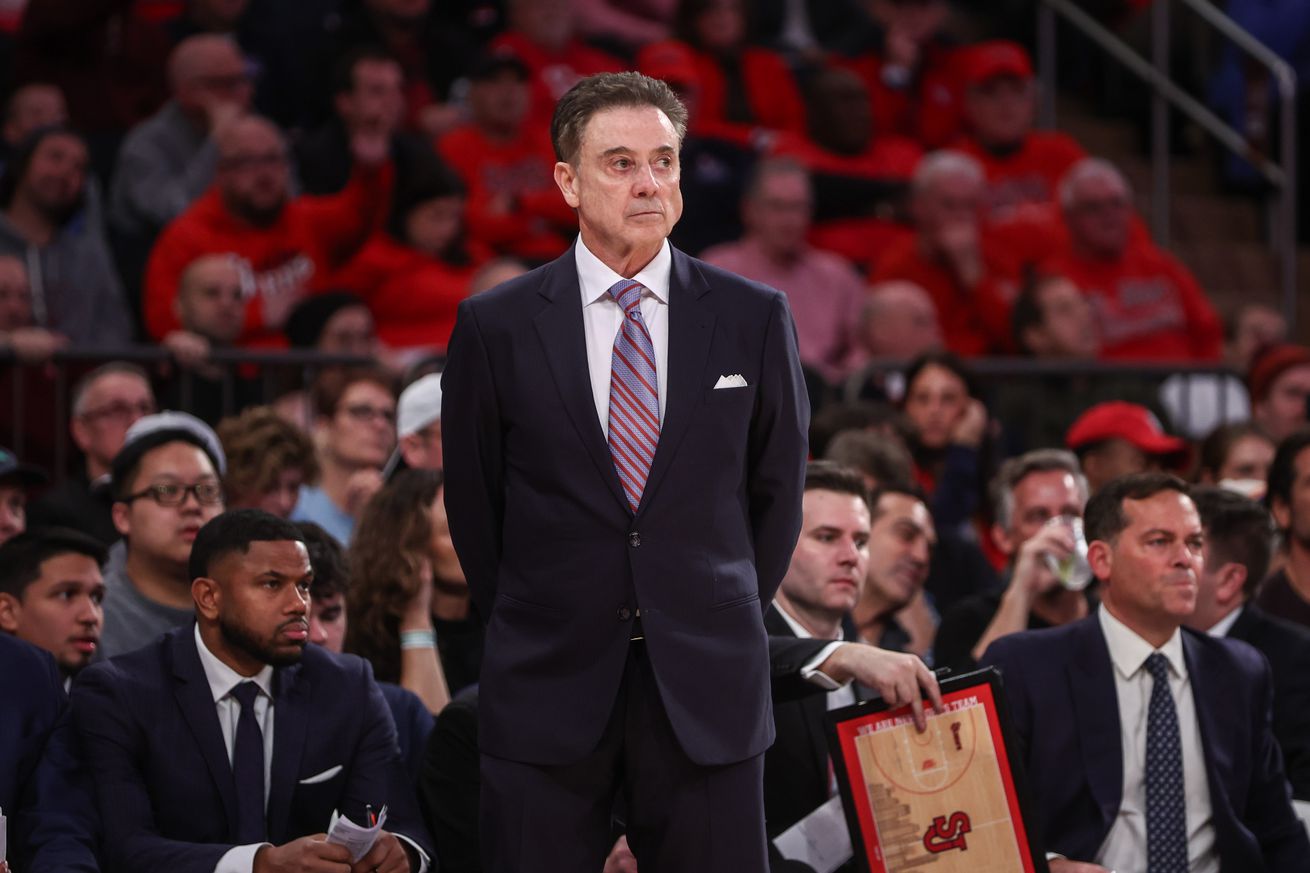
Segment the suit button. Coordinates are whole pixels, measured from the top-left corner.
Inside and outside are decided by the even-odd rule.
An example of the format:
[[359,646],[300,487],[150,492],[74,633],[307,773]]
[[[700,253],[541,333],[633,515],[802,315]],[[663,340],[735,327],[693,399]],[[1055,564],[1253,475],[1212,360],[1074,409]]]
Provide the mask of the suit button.
[[631,547],[635,548],[640,547],[642,542],[640,534],[637,532],[631,532],[628,537],[628,542]]
[[618,619],[621,621],[626,621],[632,618],[632,612],[630,608],[626,606],[620,606],[617,611]]

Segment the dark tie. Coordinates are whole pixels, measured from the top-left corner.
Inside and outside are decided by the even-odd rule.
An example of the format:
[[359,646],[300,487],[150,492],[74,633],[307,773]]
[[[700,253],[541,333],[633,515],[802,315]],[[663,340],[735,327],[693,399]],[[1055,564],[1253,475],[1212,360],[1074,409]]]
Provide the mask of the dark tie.
[[1149,656],[1144,665],[1154,680],[1148,710],[1145,773],[1147,857],[1147,873],[1186,873],[1188,866],[1184,781],[1179,724],[1174,701],[1169,688],[1169,666],[1166,657],[1157,652]]
[[260,843],[267,841],[264,801],[264,745],[262,732],[253,706],[259,693],[259,687],[254,681],[245,681],[236,686],[230,694],[241,706],[234,743],[233,766],[238,814],[235,842],[241,845]]
[[623,325],[616,338],[612,356],[612,372],[609,403],[608,440],[615,467],[633,513],[637,512],[658,442],[660,429],[657,379],[653,343],[639,307],[643,285],[635,281],[623,280],[610,287],[609,292],[624,310]]

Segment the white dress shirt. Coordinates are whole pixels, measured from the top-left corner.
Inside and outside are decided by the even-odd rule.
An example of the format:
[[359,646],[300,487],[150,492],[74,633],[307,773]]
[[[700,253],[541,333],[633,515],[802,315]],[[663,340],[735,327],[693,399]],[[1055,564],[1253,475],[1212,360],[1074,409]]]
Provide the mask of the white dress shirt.
[[[271,778],[271,766],[273,754],[273,726],[274,712],[272,690],[273,667],[268,665],[253,677],[242,676],[221,661],[205,645],[197,624],[194,629],[197,652],[210,687],[230,766],[232,762],[237,727],[242,705],[230,694],[241,682],[254,681],[261,689],[254,702],[255,715],[261,729],[264,748],[264,804],[266,810]],[[256,852],[264,843],[233,847],[220,858],[213,873],[251,873]]]
[[[1145,763],[1148,709],[1154,681],[1143,664],[1157,650],[1114,616],[1103,604],[1097,613],[1113,666],[1120,722],[1123,760],[1122,797],[1118,813],[1094,861],[1117,873],[1144,871],[1147,854],[1145,787]],[[1204,755],[1193,695],[1184,655],[1181,631],[1176,631],[1158,651],[1169,661],[1169,689],[1175,704],[1180,733],[1185,797],[1185,809],[1190,873],[1219,873],[1219,863]]]
[[[624,319],[624,310],[609,293],[611,286],[625,278],[617,274],[592,253],[579,235],[575,249],[575,259],[582,299],[583,323],[589,372],[598,420],[608,439],[608,418],[613,348]],[[660,423],[663,423],[667,403],[668,343],[668,302],[672,259],[669,243],[665,240],[659,252],[632,280],[645,286],[639,306],[654,347]]]
[[[822,663],[837,648],[844,643],[844,631],[839,625],[836,639],[802,667],[801,674],[803,678],[827,690],[827,709],[831,710],[856,703],[852,683],[839,683],[819,670],[817,665]],[[798,639],[813,639],[813,635],[802,624],[789,614],[780,601],[775,600],[774,604],[781,616]]]
[[1239,605],[1207,630],[1208,635],[1221,638],[1226,637],[1233,626],[1241,615],[1244,610],[1244,605]]

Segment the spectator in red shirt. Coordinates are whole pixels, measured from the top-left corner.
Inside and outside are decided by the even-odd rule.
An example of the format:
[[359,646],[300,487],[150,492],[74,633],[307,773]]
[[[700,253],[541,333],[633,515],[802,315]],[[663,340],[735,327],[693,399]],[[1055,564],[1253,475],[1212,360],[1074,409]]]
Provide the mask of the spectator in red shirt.
[[437,148],[444,160],[459,174],[469,194],[466,214],[469,238],[497,252],[539,262],[554,259],[567,248],[577,230],[577,217],[564,201],[553,179],[555,157],[548,132],[527,122],[530,106],[529,71],[520,59],[506,50],[486,56],[470,74],[468,101],[472,120],[438,139]]
[[147,263],[144,300],[146,327],[158,339],[178,326],[173,304],[182,270],[203,253],[231,252],[241,260],[242,288],[247,299],[242,342],[270,343],[295,304],[308,294],[326,287],[331,272],[349,258],[383,220],[390,193],[392,172],[386,136],[357,133],[351,143],[356,166],[350,183],[337,196],[289,198],[290,176],[286,145],[280,131],[266,120],[251,116],[230,124],[219,139],[216,179],[210,190],[162,232]]
[[988,182],[984,211],[992,219],[1013,217],[1024,206],[1053,206],[1062,176],[1086,154],[1079,144],[1063,133],[1033,130],[1037,92],[1030,60],[1022,46],[998,40],[970,47],[961,62],[965,83],[965,115],[971,134],[959,147],[982,162]]
[[838,62],[856,71],[865,82],[876,128],[881,132],[911,138],[925,148],[933,149],[948,146],[962,133],[962,114],[958,64],[960,51],[943,35],[949,21],[950,10],[945,0],[876,0],[867,4],[879,28],[877,42],[859,57]]
[[796,325],[801,361],[832,383],[844,378],[862,359],[857,336],[865,295],[863,281],[848,261],[835,254],[814,249],[806,240],[813,213],[813,194],[809,173],[798,163],[786,158],[773,158],[759,162],[741,205],[746,233],[741,240],[712,247],[701,254],[704,261],[782,290],[787,295]]
[[698,114],[701,123],[734,125],[746,128],[765,128],[804,136],[806,132],[806,112],[803,98],[792,72],[781,55],[767,49],[746,45],[746,20],[742,0],[682,0],[677,16],[675,30],[678,37],[696,49],[696,62],[701,93]]
[[575,15],[573,0],[508,0],[507,13],[509,28],[490,43],[492,51],[508,50],[520,58],[531,72],[532,92],[530,121],[542,127],[548,127],[557,100],[582,78],[596,73],[621,71],[625,66],[620,60],[581,41],[575,35]]
[[984,243],[979,212],[984,186],[983,172],[976,160],[956,152],[942,151],[929,154],[919,164],[912,183],[911,212],[916,232],[913,238],[893,243],[874,269],[873,281],[906,280],[924,288],[934,301],[947,348],[961,355],[972,356],[1005,351],[1010,348],[1009,306],[1016,292],[1016,277],[1003,252]]
[[1132,232],[1133,217],[1131,191],[1126,180],[1112,164],[1099,159],[1086,159],[1072,169],[1062,185],[1061,204],[1070,239],[1068,249],[1048,265],[1049,270],[1072,279],[1091,302],[1102,338],[1102,358],[1124,360],[1218,360],[1221,354],[1222,325],[1209,301],[1188,270],[1145,237]]

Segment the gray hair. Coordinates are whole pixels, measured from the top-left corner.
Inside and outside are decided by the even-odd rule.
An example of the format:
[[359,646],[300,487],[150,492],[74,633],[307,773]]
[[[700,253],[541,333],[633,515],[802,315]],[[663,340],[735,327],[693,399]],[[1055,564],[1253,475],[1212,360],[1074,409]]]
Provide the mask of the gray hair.
[[96,382],[107,376],[119,374],[137,377],[150,388],[150,381],[146,372],[140,365],[123,361],[111,361],[100,366],[87,373],[76,382],[72,391],[71,413],[73,417],[79,417],[85,412],[86,397]]
[[602,111],[615,108],[651,106],[660,110],[667,116],[675,131],[680,148],[686,132],[688,116],[687,109],[666,82],[632,71],[616,73],[603,73],[584,78],[572,87],[557,103],[551,125],[551,137],[557,160],[576,165],[584,130],[591,117]]
[[1130,197],[1133,189],[1124,175],[1112,162],[1102,158],[1086,157],[1074,164],[1062,177],[1059,188],[1059,201],[1062,209],[1067,210],[1074,206],[1078,187],[1085,181],[1096,179],[1109,179],[1118,183]]
[[1033,473],[1058,471],[1068,473],[1073,477],[1085,504],[1089,494],[1089,487],[1076,456],[1071,452],[1061,449],[1046,448],[1034,450],[1008,460],[1003,463],[990,484],[995,523],[1005,530],[1010,530],[1013,519],[1014,505],[1014,492],[1020,482]]
[[938,150],[927,154],[917,163],[912,179],[912,192],[919,195],[944,179],[957,176],[966,176],[971,183],[982,183],[985,179],[985,172],[981,163],[969,155],[954,150]]

